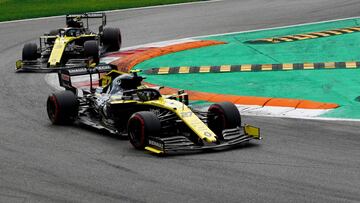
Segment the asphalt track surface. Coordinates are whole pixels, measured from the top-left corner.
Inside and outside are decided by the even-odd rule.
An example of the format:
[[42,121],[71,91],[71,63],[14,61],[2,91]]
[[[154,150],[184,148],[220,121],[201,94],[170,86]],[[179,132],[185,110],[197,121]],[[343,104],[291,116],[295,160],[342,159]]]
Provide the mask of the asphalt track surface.
[[[125,141],[77,127],[51,126],[46,114],[45,103],[48,94],[53,91],[46,83],[42,74],[14,74],[14,61],[20,57],[23,43],[36,40],[38,36],[64,23],[64,17],[32,21],[0,24],[0,88],[0,202],[51,202],[62,201],[97,202],[280,202],[360,202],[360,124],[353,122],[341,122],[252,117],[244,117],[245,122],[260,126],[265,139],[258,143],[247,145],[239,149],[216,153],[160,158],[135,150]],[[360,5],[359,0],[307,0],[297,1],[275,0],[227,0],[212,3],[118,12],[108,14],[109,25],[121,27],[124,37],[124,46],[132,46],[157,41],[211,34],[272,27],[355,16],[359,15]]]

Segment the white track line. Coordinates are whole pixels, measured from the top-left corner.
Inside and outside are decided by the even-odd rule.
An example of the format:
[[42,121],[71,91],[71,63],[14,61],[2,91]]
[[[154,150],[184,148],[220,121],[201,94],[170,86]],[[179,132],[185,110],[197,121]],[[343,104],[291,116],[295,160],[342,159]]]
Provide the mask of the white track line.
[[276,27],[268,28],[258,29],[243,31],[236,32],[222,33],[217,34],[200,36],[195,37],[193,38],[198,38],[211,37],[228,35],[235,34],[239,34],[253,32],[264,31],[280,29],[297,27],[309,25],[314,25],[323,23],[327,23],[346,20],[351,20],[355,19],[360,18],[360,16],[353,16],[355,17],[342,18],[331,20],[321,21],[306,23],[290,25]]
[[[120,12],[132,11],[141,10],[154,9],[159,8],[174,7],[178,6],[191,5],[208,3],[212,3],[224,1],[225,0],[211,0],[207,1],[191,2],[184,3],[182,3],[163,5],[151,6],[135,8],[123,9],[110,10],[100,11],[94,11],[97,12],[103,12],[107,13]],[[18,20],[8,21],[0,22],[0,26],[1,24],[14,23],[23,22],[39,20],[50,19],[62,17],[66,16],[64,15],[57,15],[59,16],[54,16],[44,17],[34,18]]]
[[314,25],[324,23],[340,21],[346,20],[350,20],[360,18],[360,16],[356,16],[354,17],[342,18],[331,20],[321,21],[306,23],[298,24],[283,26],[268,28],[258,29],[242,31],[232,32],[225,33],[221,33],[209,35],[196,36],[192,37],[184,38],[180,38],[172,40],[156,42],[149,43],[141,45],[137,45],[129,47],[123,48],[123,50],[128,50],[142,47],[143,46],[150,46],[151,44],[164,43],[169,43],[177,41],[188,40],[190,40],[200,38],[206,38],[210,37],[223,36],[235,34],[240,34],[253,32],[264,31],[280,29],[297,27],[301,26],[310,25]]
[[340,118],[322,117],[304,117],[298,116],[296,117],[292,116],[274,115],[256,115],[243,113],[240,115],[243,115],[255,117],[262,117],[279,118],[287,118],[296,119],[311,120],[328,121],[334,121],[351,122],[360,122],[360,119],[352,119]]

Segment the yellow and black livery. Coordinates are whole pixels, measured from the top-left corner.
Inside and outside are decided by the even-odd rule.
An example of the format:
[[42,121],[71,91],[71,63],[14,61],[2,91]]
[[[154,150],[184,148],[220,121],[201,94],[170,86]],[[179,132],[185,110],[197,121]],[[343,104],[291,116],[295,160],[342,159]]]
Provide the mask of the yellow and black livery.
[[[24,45],[22,52],[22,59],[16,62],[16,71],[21,72],[53,72],[65,67],[84,66],[84,61],[91,57],[98,63],[100,56],[108,52],[117,51],[121,48],[121,34],[120,29],[117,28],[105,27],[106,23],[106,17],[105,13],[86,13],[78,15],[66,15],[66,27],[64,28],[53,30],[46,34],[40,37],[39,44],[31,42]],[[89,27],[89,19],[97,19],[95,18],[101,19],[101,24],[98,29],[98,32],[91,31]]]
[[[136,149],[145,150],[159,155],[192,152],[218,150],[235,147],[253,139],[261,139],[259,128],[248,125],[242,125],[239,111],[233,103],[225,102],[212,104],[206,111],[200,111],[190,106],[188,96],[183,90],[174,95],[162,95],[159,91],[160,87],[149,87],[142,85],[143,77],[138,75],[136,70],[129,74],[116,71],[109,66],[99,66],[91,69],[86,68],[68,69],[60,70],[59,75],[60,85],[67,90],[51,94],[47,101],[47,109],[50,120],[53,124],[76,123],[84,124],[98,129],[102,129],[115,134],[127,136],[132,144]],[[75,88],[70,78],[81,75],[89,78],[89,88]],[[99,86],[95,87],[94,78],[99,78]]]

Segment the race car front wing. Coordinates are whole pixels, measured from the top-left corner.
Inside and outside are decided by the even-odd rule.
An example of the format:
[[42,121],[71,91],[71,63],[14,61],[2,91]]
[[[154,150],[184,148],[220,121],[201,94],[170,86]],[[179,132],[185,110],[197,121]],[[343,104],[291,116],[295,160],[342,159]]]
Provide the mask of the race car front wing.
[[[16,65],[15,70],[17,72],[30,72],[47,73],[51,73],[55,72],[55,73],[61,70],[74,68],[89,67],[91,66],[93,62],[92,59],[86,58],[80,58],[78,59],[70,59],[65,65],[57,67],[49,67],[47,64],[47,60],[43,59],[31,60],[30,62],[29,60],[25,61],[20,60],[16,61]],[[99,64],[102,65],[104,64]]]
[[224,139],[218,143],[204,144],[202,145],[196,144],[188,138],[184,136],[174,136],[162,138],[160,137],[149,137],[149,143],[147,147],[145,147],[146,150],[159,155],[164,155],[184,153],[188,153],[205,151],[209,151],[222,150],[236,147],[243,143],[253,139],[263,139],[260,135],[260,129],[256,127],[247,125],[240,127],[231,129],[227,129],[222,132]]

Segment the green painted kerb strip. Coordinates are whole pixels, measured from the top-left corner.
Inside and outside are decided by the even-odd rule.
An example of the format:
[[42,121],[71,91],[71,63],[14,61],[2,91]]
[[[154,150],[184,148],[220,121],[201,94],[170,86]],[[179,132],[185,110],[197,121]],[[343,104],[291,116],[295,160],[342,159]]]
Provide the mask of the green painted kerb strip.
[[303,70],[308,70],[331,69],[355,69],[360,68],[360,62],[328,62],[324,63],[298,63],[290,64],[292,63],[286,64],[256,64],[234,65],[210,66],[193,66],[171,67],[154,68],[145,70],[145,74],[154,75],[177,74],[200,73],[215,73],[238,72],[248,72],[271,71],[280,71]]

